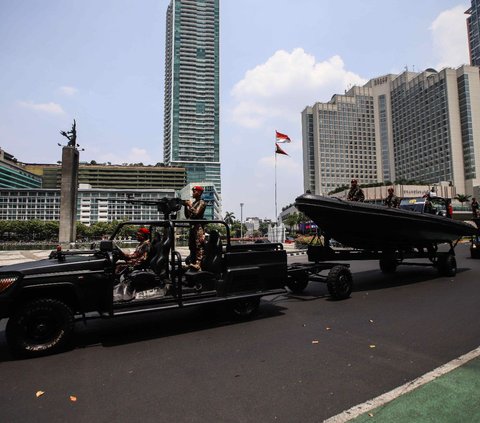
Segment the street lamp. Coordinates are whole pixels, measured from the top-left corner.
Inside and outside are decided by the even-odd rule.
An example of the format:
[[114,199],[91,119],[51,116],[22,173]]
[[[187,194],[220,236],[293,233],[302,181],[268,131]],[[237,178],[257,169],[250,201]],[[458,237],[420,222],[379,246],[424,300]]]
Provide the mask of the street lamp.
[[243,209],[244,203],[240,203],[241,211],[241,226],[240,228],[241,236],[239,237],[243,238]]

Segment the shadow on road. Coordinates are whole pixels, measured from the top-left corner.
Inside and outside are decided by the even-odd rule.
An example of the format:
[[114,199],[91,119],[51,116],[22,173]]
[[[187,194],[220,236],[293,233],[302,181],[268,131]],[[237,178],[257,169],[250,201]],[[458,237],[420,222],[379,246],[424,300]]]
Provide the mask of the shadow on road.
[[[74,340],[74,348],[83,348],[99,344],[105,347],[109,347],[165,337],[169,337],[191,332],[206,330],[241,323],[246,321],[232,318],[227,311],[221,307],[200,306],[179,310],[165,311],[161,313],[150,313],[134,316],[126,316],[110,319],[89,321],[85,327],[80,321],[77,325]],[[250,319],[252,321],[276,317],[282,315],[285,308],[269,302],[262,301],[259,313]]]
[[[443,278],[447,278],[452,279],[452,277],[439,276],[438,272],[433,268],[412,266],[408,268],[404,267],[391,274],[384,274],[378,270],[374,270],[355,272],[353,273],[354,283],[353,293],[358,292],[372,290],[376,290],[421,283]],[[459,268],[456,273],[461,273],[471,270],[467,268]]]
[[[85,348],[97,345],[105,347],[110,347],[159,338],[174,336],[186,333],[205,330],[252,321],[271,318],[283,315],[285,308],[270,301],[262,301],[259,311],[254,317],[247,320],[233,317],[226,307],[212,306],[201,306],[178,310],[164,311],[160,313],[148,313],[131,316],[123,316],[115,318],[95,319],[88,320],[86,325],[80,320],[76,323],[75,332],[70,349]],[[15,360],[6,344],[4,330],[0,334],[0,362]]]

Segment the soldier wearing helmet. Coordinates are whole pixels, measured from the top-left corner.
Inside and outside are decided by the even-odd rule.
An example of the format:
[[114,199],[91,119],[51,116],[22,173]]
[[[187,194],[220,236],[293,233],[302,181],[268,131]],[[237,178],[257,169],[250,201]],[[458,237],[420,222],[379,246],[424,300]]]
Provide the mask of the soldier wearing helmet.
[[354,177],[351,181],[351,187],[347,195],[347,200],[350,201],[354,201],[363,202],[365,198],[365,196],[363,191],[358,185],[358,181]]
[[386,198],[384,200],[384,205],[390,208],[399,208],[400,203],[400,199],[394,194],[394,190],[393,187],[389,187],[388,190],[388,194]]

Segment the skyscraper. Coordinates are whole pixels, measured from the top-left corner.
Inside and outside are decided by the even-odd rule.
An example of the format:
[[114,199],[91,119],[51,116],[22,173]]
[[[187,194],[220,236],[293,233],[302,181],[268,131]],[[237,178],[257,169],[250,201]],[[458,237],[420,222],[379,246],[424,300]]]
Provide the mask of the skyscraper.
[[379,178],[374,119],[374,104],[371,87],[353,87],[344,95],[334,95],[328,103],[315,103],[313,107],[307,107],[302,113],[304,161],[304,188],[318,194],[326,194],[341,185],[349,185],[351,178],[359,178],[362,183],[375,183]]
[[471,7],[464,13],[470,16],[467,19],[467,24],[468,38],[470,58],[470,64],[476,66],[480,66],[480,0],[471,0]]
[[479,67],[463,65],[457,69],[446,68],[438,72],[431,68],[419,73],[405,71],[399,75],[385,75],[371,80],[362,87],[354,87],[343,95],[334,95],[328,103],[318,103],[305,109],[302,114],[304,157],[304,189],[317,193],[325,194],[343,185],[347,185],[351,177],[358,177],[361,183],[413,180],[431,184],[443,181],[453,184],[460,192],[472,195],[480,184],[480,105],[476,99],[480,98]]
[[221,192],[219,145],[219,0],[171,0],[167,11],[166,26],[165,89],[164,125],[164,164],[180,167],[185,167],[187,171],[187,182],[210,182],[215,184],[217,192]]

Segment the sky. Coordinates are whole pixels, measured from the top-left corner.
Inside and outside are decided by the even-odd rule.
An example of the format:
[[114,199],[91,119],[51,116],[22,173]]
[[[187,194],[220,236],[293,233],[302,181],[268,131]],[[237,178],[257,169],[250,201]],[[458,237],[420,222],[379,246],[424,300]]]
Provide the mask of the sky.
[[[303,174],[301,112],[307,106],[330,100],[333,94],[342,94],[349,88],[385,74],[460,66],[469,62],[465,11],[471,6],[469,1],[442,0],[262,0],[220,0],[220,130],[223,212],[233,212],[237,219],[249,217],[275,218],[275,181],[277,188],[277,211],[290,204],[303,192]],[[55,163],[61,159],[61,146],[68,141],[58,133],[70,130],[74,118],[77,122],[77,141],[81,146],[80,161],[116,164],[129,163],[155,164],[163,161],[163,126],[165,18],[169,0],[0,0],[0,147],[25,163]],[[278,156],[275,167],[275,130],[289,135],[293,142],[281,145],[289,156]]]

